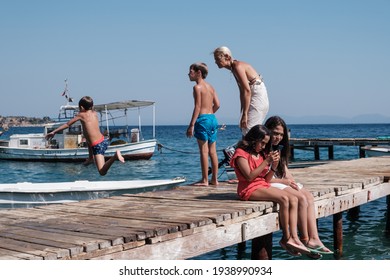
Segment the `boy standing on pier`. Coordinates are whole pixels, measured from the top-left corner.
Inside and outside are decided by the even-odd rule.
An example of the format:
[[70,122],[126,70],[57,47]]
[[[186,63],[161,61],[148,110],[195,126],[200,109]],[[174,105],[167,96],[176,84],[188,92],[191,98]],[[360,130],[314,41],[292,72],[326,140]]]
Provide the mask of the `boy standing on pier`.
[[104,176],[115,160],[120,160],[123,164],[124,159],[119,150],[106,162],[104,155],[109,143],[107,139],[105,139],[99,128],[99,122],[97,114],[93,109],[93,100],[90,96],[85,96],[79,100],[79,108],[80,112],[72,119],[46,135],[45,138],[48,140],[54,137],[56,133],[65,129],[69,127],[76,122],[80,121],[82,125],[84,135],[88,144],[89,150],[93,155],[96,165],[100,175]]
[[202,186],[209,186],[208,171],[208,157],[210,157],[211,162],[212,176],[210,184],[214,185],[218,185],[218,160],[216,148],[216,143],[218,127],[218,123],[214,113],[220,108],[220,103],[216,92],[212,86],[204,80],[207,76],[208,72],[208,66],[204,63],[193,63],[189,69],[189,80],[197,83],[193,88],[194,108],[191,120],[186,133],[187,137],[195,136],[197,140],[199,148],[202,174],[202,179],[193,185]]

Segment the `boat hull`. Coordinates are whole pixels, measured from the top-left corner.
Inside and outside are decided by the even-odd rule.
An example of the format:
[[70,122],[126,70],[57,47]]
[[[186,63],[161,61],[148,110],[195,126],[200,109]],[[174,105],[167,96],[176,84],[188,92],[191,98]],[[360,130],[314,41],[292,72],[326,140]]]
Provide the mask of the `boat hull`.
[[21,208],[32,207],[40,205],[56,204],[109,197],[124,194],[131,194],[144,192],[170,189],[185,182],[185,178],[180,178],[153,180],[138,180],[116,181],[81,181],[53,183],[30,183],[28,182],[12,184],[0,184],[0,208]]
[[390,146],[365,146],[361,148],[364,150],[366,157],[371,157],[386,156],[390,156]]
[[[42,149],[22,148],[0,147],[0,159],[6,160],[27,161],[54,162],[84,162],[88,157],[88,148],[56,149]],[[117,150],[121,151],[123,157],[127,160],[140,160],[144,159],[147,160],[151,158],[155,150],[157,140],[153,139],[151,140],[147,140],[131,143],[109,146],[105,154],[106,159],[113,156]]]

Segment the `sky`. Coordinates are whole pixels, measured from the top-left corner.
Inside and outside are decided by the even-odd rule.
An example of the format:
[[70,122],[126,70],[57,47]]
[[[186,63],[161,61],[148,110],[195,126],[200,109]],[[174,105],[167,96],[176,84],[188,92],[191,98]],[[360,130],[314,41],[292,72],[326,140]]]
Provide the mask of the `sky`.
[[216,67],[212,53],[218,46],[229,46],[235,59],[248,62],[263,76],[270,100],[270,115],[281,115],[288,123],[337,122],[390,122],[390,16],[390,1],[334,0],[319,1],[303,0],[256,0],[240,1],[200,0],[194,1],[172,0],[159,1],[155,0],[136,1],[116,0],[71,0],[65,1],[43,0],[0,0],[0,91],[1,97],[0,116],[56,117],[60,106],[66,102],[62,94],[67,79],[69,94],[77,102],[84,95],[92,96],[96,104],[127,100],[150,100],[156,102],[156,120],[158,125],[189,124],[193,108],[192,82],[188,79],[188,68],[192,63],[201,61],[209,65],[209,74],[206,80],[216,88],[221,104],[217,116],[219,123],[238,124],[240,112],[239,91],[232,74],[226,69]]

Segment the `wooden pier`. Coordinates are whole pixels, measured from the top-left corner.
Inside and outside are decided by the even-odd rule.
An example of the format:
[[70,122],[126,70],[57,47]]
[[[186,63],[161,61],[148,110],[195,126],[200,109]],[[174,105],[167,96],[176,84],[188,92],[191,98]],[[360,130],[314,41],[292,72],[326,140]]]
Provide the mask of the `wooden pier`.
[[290,138],[290,146],[291,160],[294,160],[295,150],[309,150],[314,152],[314,160],[320,160],[320,148],[324,148],[328,150],[328,160],[334,160],[334,146],[359,146],[359,157],[364,159],[365,155],[365,151],[361,148],[367,145],[377,146],[380,145],[390,145],[390,137],[384,137],[382,138]]
[[[236,185],[222,184],[217,187],[205,187],[183,186],[171,190],[118,196],[109,198],[46,206],[27,209],[8,209],[0,210],[0,259],[14,260],[25,259],[59,260],[102,259],[185,259],[249,240],[257,239],[279,230],[277,209],[272,203],[239,201],[236,195]],[[342,231],[340,234],[341,213],[376,199],[390,195],[390,157],[379,157],[333,162],[328,164],[292,170],[296,179],[310,189],[315,197],[318,218],[334,215],[335,227],[334,241],[337,253],[342,254]]]

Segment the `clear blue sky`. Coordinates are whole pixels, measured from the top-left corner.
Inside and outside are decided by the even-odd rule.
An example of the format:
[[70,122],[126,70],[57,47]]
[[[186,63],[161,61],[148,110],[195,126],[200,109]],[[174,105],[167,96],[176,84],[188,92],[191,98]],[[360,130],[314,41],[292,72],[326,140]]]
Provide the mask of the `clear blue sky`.
[[102,0],[86,1],[18,0],[12,1],[0,0],[0,95],[0,116],[19,115],[41,117],[46,116],[55,117],[64,100],[61,96],[64,86],[64,80],[68,79],[70,94],[77,101],[84,95],[91,95],[97,104],[132,99],[156,100],[157,124],[188,124],[193,108],[192,88],[194,84],[187,79],[188,67],[193,62],[202,61],[209,65],[209,75],[207,79],[217,90],[222,105],[217,114],[220,123],[237,124],[239,117],[239,93],[233,77],[226,69],[218,69],[214,62],[212,52],[217,46],[228,45],[236,59],[250,62],[264,77],[270,100],[270,115],[278,114],[292,121],[298,118],[304,122],[320,116],[336,116],[350,119],[358,115],[377,114],[390,118],[390,1],[384,0],[362,1],[358,0],[294,1],[262,0],[244,1],[180,1],[156,1],[110,1]]

